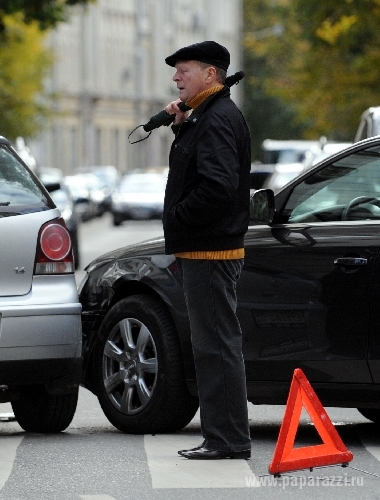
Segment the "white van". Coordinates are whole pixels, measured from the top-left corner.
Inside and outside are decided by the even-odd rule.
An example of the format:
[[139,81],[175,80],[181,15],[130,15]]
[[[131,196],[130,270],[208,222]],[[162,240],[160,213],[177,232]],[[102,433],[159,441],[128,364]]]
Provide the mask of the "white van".
[[267,139],[262,142],[261,161],[265,164],[275,164],[279,163],[284,164],[302,162],[304,158],[306,151],[310,150],[313,147],[318,146],[319,141],[301,140],[277,140]]
[[378,135],[380,135],[380,106],[375,106],[367,109],[361,116],[360,120],[359,125],[355,134],[354,141],[355,142]]

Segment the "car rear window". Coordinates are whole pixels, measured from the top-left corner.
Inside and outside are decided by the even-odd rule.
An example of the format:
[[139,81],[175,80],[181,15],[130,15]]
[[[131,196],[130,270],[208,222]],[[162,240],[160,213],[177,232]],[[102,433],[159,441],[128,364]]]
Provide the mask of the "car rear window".
[[0,217],[4,217],[18,215],[46,210],[54,208],[52,201],[48,198],[38,184],[33,175],[17,158],[8,147],[4,145],[0,145]]

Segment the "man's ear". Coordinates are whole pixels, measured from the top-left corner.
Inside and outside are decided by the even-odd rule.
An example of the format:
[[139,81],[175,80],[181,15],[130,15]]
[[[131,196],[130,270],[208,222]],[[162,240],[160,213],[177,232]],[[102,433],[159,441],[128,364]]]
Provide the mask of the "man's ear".
[[216,68],[212,66],[211,66],[207,68],[206,83],[210,83],[216,80]]

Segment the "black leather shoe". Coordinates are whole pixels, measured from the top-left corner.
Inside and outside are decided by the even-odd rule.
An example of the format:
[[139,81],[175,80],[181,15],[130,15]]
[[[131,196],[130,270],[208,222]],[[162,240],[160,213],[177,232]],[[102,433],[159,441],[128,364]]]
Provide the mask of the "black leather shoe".
[[205,448],[206,447],[199,447],[199,448],[182,452],[181,456],[188,459],[203,460],[226,459],[243,459],[248,460],[251,456],[251,450],[237,451],[223,451]]
[[200,445],[194,448],[186,450],[180,450],[179,449],[178,454],[182,455],[183,453],[190,452],[197,450],[203,447],[204,447],[205,443],[205,441],[203,441]]

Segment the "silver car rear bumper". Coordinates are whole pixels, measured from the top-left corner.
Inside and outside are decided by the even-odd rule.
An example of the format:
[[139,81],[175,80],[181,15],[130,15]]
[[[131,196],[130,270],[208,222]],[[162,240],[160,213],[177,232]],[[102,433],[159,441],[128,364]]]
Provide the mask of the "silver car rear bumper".
[[0,361],[81,358],[82,331],[81,326],[81,306],[78,300],[74,275],[59,275],[57,276],[35,276],[29,293],[23,296],[11,297],[0,297]]

